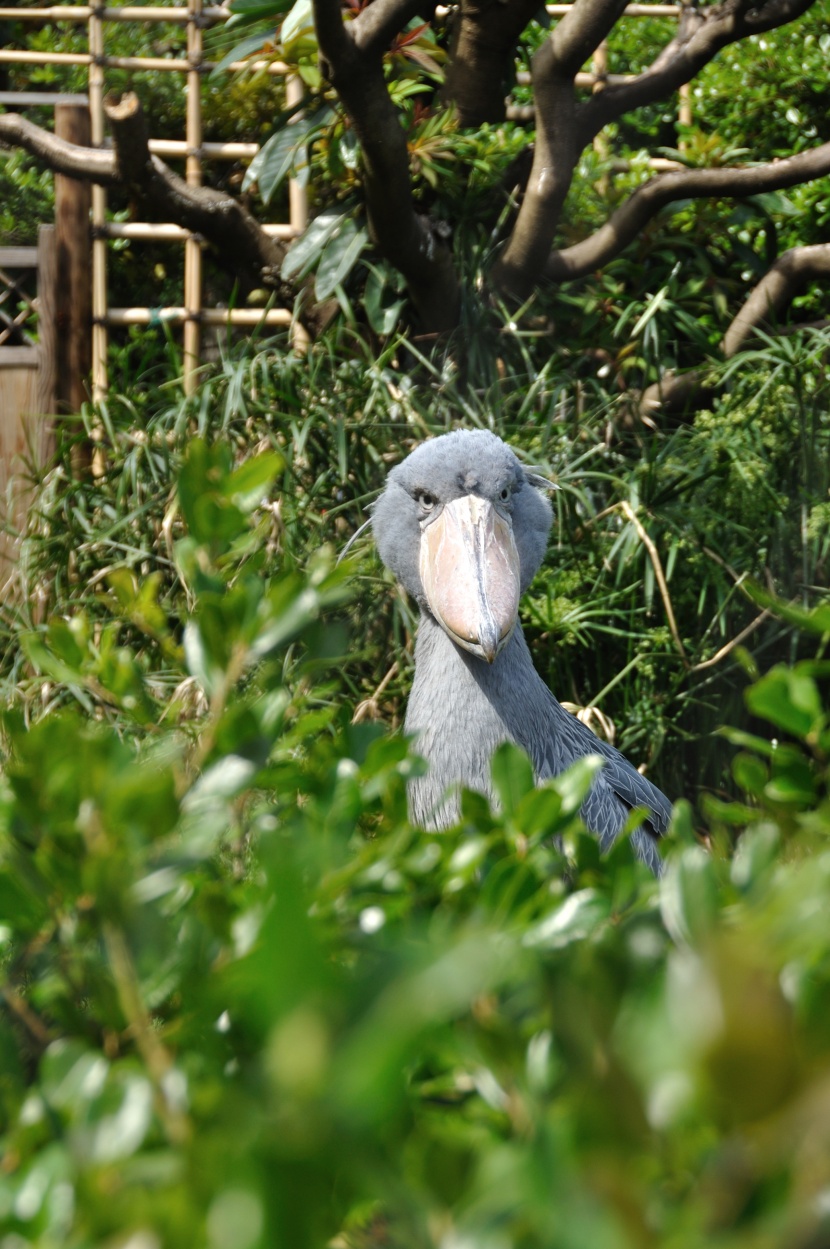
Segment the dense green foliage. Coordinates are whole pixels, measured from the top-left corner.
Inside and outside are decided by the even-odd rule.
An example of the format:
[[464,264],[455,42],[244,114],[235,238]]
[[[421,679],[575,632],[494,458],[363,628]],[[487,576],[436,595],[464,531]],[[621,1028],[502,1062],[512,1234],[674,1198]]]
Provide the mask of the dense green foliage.
[[[597,707],[617,728],[617,742],[673,796],[729,785],[727,762],[710,735],[719,724],[741,718],[744,677],[735,648],[720,654],[762,611],[743,585],[747,577],[809,607],[827,580],[830,555],[827,335],[816,331],[776,340],[730,367],[725,398],[693,423],[659,435],[632,423],[611,378],[581,378],[571,359],[546,356],[546,334],[516,335],[490,321],[475,344],[479,385],[473,387],[447,362],[430,362],[405,341],[392,343],[377,359],[354,331],[334,329],[305,360],[277,344],[242,350],[231,348],[198,393],[186,400],[162,377],[177,361],[155,362],[124,396],[113,395],[99,415],[109,447],[104,470],[91,481],[73,480],[70,437],[63,440],[61,461],[43,479],[20,570],[22,598],[41,614],[85,610],[94,620],[107,611],[100,589],[112,569],[123,564],[138,576],[158,575],[161,606],[178,630],[188,609],[172,555],[181,520],[170,491],[192,433],[231,445],[237,457],[266,446],[284,458],[272,510],[261,517],[273,559],[304,568],[311,552],[326,542],[342,549],[380,487],[386,468],[422,437],[462,423],[493,428],[557,483],[555,524],[547,562],[522,608],[538,668],[561,699],[583,708]],[[358,597],[347,613],[355,640],[341,678],[352,705],[369,696],[394,663],[397,667],[385,688],[381,715],[398,724],[410,678],[412,609],[389,589],[366,536]],[[765,662],[797,658],[797,642],[778,621],[760,621],[750,643]],[[19,624],[9,620],[4,668],[15,680],[20,672]],[[27,702],[41,697],[39,681],[23,678],[13,694]],[[145,663],[163,674],[164,654],[147,638]]]
[[[116,351],[107,403],[61,422],[55,463],[32,470],[34,497],[0,631],[0,1249],[641,1249],[816,1249],[830,1240],[830,946],[826,918],[830,893],[830,600],[830,333],[819,329],[755,341],[752,350],[711,370],[717,397],[689,423],[658,430],[639,418],[631,389],[712,350],[752,277],[784,246],[823,237],[827,183],[738,206],[675,204],[624,257],[553,300],[542,293],[519,317],[476,296],[506,210],[504,177],[526,134],[513,125],[461,134],[450,112],[420,108],[422,91],[403,101],[420,204],[450,221],[469,282],[460,341],[431,348],[398,333],[408,314],[400,281],[373,255],[363,228],[354,144],[330,100],[311,122],[308,153],[320,223],[299,257],[341,301],[341,317],[304,357],[281,342],[223,341],[196,394],[183,396],[176,342],[137,330]],[[418,754],[398,733],[411,674],[414,615],[364,537],[335,565],[393,464],[425,436],[462,425],[493,428],[558,485],[551,550],[521,609],[536,664],[554,692],[615,741],[678,802],[659,882],[621,844],[604,860],[577,817],[592,762],[536,790],[522,754],[504,747],[492,762],[500,810],[468,794],[459,826],[440,836],[410,826],[404,790]],[[826,135],[827,7],[816,6],[799,41],[789,31],[732,49],[702,77],[692,133],[678,134],[672,108],[645,110],[584,158],[565,229],[579,238],[645,175],[639,152],[656,141],[703,164],[754,145],[781,154]],[[267,137],[275,90],[260,78],[209,79],[212,137]],[[26,159],[2,156],[0,230],[17,242],[48,207],[49,185]],[[168,253],[122,248],[114,274],[140,303],[169,265]],[[611,70],[634,70],[664,29],[627,25],[611,44]],[[169,75],[145,95],[155,133],[173,133],[182,107]],[[249,196],[269,188],[275,212],[288,167],[281,123]],[[73,473],[73,445],[95,433],[99,451],[92,474]],[[239,29],[210,37],[216,59],[234,49]],[[311,91],[320,86],[301,40],[294,49]],[[399,49],[390,79],[420,84]],[[77,87],[63,70],[46,70],[37,81]],[[632,157],[630,172],[607,179],[609,160]],[[804,295],[798,318],[819,308],[816,291]]]
[[[749,710],[786,744],[732,732],[739,800],[708,803],[709,852],[694,837],[689,805],[680,804],[659,884],[622,846],[603,862],[576,815],[592,771],[591,761],[537,791],[525,757],[505,747],[494,760],[501,814],[471,794],[458,828],[436,836],[410,827],[404,782],[417,762],[380,724],[351,724],[339,670],[353,666],[341,617],[355,591],[355,567],[333,568],[331,545],[292,567],[311,540],[299,500],[323,421],[283,415],[275,448],[254,449],[254,398],[230,368],[179,417],[190,436],[182,457],[171,425],[149,423],[145,441],[114,429],[112,474],[95,483],[68,485],[56,469],[43,517],[99,527],[62,574],[48,531],[29,536],[29,553],[51,553],[57,614],[39,628],[14,628],[32,678],[20,671],[2,720],[6,763],[0,796],[0,881],[3,963],[0,1219],[9,1246],[117,1246],[492,1246],[809,1245],[826,1236],[828,944],[828,722],[820,697],[827,661],[777,666],[746,690]],[[270,354],[248,364],[258,395],[276,378],[304,394],[317,366]],[[806,630],[808,652],[830,629],[827,607],[783,614]],[[154,459],[161,489],[128,512],[126,500]],[[346,480],[361,441],[344,423],[339,468]],[[170,456],[178,465],[175,493],[169,487]]]
[[[750,288],[786,248],[825,240],[829,212],[826,178],[787,191],[735,201],[706,200],[671,204],[644,229],[639,240],[598,272],[554,295],[541,288],[523,311],[522,327],[547,330],[557,350],[578,363],[580,375],[592,379],[604,368],[619,389],[643,388],[670,369],[694,367],[712,353]],[[382,342],[412,321],[400,278],[371,246],[364,213],[359,154],[352,129],[334,93],[321,81],[308,1],[236,2],[232,22],[206,32],[206,55],[218,66],[248,54],[254,62],[273,57],[296,68],[308,87],[303,121],[291,127],[282,82],[262,72],[208,74],[203,89],[206,139],[255,139],[265,144],[253,165],[214,163],[205,169],[208,181],[242,196],[262,220],[286,218],[288,174],[307,180],[314,222],[285,268],[287,278],[316,271],[318,296],[338,298],[344,319],[358,320],[365,335]],[[692,167],[767,161],[820,143],[830,138],[826,66],[830,29],[827,0],[822,0],[795,24],[726,48],[693,83],[693,125],[679,126],[675,98],[638,111],[604,132],[597,144],[584,152],[570,192],[558,243],[570,244],[592,233],[649,173],[649,156],[678,157]],[[385,57],[390,89],[401,108],[416,201],[447,233],[466,286],[457,351],[503,327],[478,293],[514,218],[512,195],[534,134],[530,126],[511,123],[461,131],[454,110],[441,107],[438,95],[447,35],[414,27]],[[109,294],[115,305],[181,304],[181,248],[120,240],[113,248]],[[0,206],[6,198],[14,214],[0,212],[0,240],[33,241],[36,224],[48,215],[48,188],[28,158],[0,153]],[[177,74],[133,74],[108,68],[107,89],[138,91],[154,136],[181,138],[185,107],[183,82]],[[672,20],[630,18],[617,24],[609,43],[611,73],[640,72],[674,29]],[[181,55],[182,29],[129,24],[107,26],[107,49],[113,54]],[[65,24],[37,26],[17,22],[6,25],[9,44],[74,52],[84,46],[82,28]],[[9,86],[84,91],[84,68],[9,66]],[[233,279],[206,253],[209,301],[240,301]],[[793,321],[824,315],[824,293],[814,286],[796,297]],[[545,29],[531,23],[515,67],[524,70]],[[134,330],[113,339],[158,343],[159,330]],[[113,192],[110,206],[117,219],[128,215],[128,198]],[[660,314],[641,327],[638,314],[658,299]],[[529,88],[516,84],[512,96],[519,102],[530,100]]]

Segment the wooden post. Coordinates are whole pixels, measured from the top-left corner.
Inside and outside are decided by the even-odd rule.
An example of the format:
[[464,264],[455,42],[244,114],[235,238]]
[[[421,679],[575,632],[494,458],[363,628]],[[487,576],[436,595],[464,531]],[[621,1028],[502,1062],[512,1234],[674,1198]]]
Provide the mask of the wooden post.
[[37,288],[39,349],[38,410],[41,415],[53,414],[56,409],[58,366],[57,298],[58,286],[56,229],[54,225],[40,225],[38,233],[38,250]]
[[[57,276],[56,320],[57,328],[57,408],[59,412],[78,413],[90,396],[92,306],[91,301],[91,248],[90,225],[91,192],[88,184],[62,175],[55,175],[55,217]],[[90,116],[87,102],[79,103],[76,98],[68,98],[55,105],[55,132],[58,137],[75,144],[89,147],[91,140]],[[91,462],[91,447],[79,448],[73,467],[79,472],[85,471]]]

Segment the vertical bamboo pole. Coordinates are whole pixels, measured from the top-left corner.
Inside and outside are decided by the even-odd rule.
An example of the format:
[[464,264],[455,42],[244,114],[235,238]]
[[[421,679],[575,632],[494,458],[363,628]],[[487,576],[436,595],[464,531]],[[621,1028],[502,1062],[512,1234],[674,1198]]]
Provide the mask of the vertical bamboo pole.
[[[107,313],[107,242],[99,233],[106,222],[107,196],[104,187],[92,186],[92,215],[93,233],[92,256],[92,395],[95,402],[103,400],[108,388],[107,359],[107,329],[105,320]],[[103,103],[105,82],[103,65],[104,47],[104,22],[101,16],[107,0],[101,0],[100,7],[93,9],[88,22],[88,45],[92,59],[88,79],[92,145],[99,148],[104,142],[104,112]]]
[[[691,84],[687,82],[680,87],[679,92],[679,97],[678,120],[681,126],[686,127],[690,127],[693,121],[691,97]],[[682,151],[688,146],[685,138],[681,137],[677,148]]]
[[[306,188],[292,178],[289,182],[289,223],[298,234],[304,233],[308,223],[308,197]],[[297,75],[291,75],[286,78],[286,104],[289,108],[302,100],[304,92],[302,79]],[[292,345],[297,352],[302,353],[308,349],[310,339],[307,331],[300,321],[295,318],[291,330]],[[293,118],[291,122],[299,120],[299,114]]]
[[[186,137],[188,152],[186,162],[186,182],[192,186],[201,186],[202,178],[201,145],[202,141],[201,84],[200,68],[203,46],[201,23],[202,0],[188,0],[189,18],[187,29],[187,51],[190,68],[187,77]],[[194,392],[197,386],[200,351],[200,317],[202,309],[202,253],[199,241],[193,235],[185,241],[185,260],[184,299],[186,314],[184,329],[184,387],[186,395]]]

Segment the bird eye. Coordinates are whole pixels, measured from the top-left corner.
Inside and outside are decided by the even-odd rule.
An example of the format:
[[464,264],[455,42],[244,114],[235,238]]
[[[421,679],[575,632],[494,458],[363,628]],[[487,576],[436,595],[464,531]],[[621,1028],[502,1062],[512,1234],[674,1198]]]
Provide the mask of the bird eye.
[[435,497],[426,491],[419,491],[415,497],[417,502],[424,510],[428,511],[432,509],[437,501]]
[[511,496],[511,492],[508,487],[504,487],[500,493],[500,498],[503,502],[507,502]]

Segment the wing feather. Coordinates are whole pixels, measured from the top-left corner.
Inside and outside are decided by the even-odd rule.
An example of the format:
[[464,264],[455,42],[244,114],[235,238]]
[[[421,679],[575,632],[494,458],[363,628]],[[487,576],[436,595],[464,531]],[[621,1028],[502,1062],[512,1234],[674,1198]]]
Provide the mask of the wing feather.
[[544,758],[536,760],[540,778],[558,775],[575,761],[589,754],[598,754],[606,761],[583,805],[582,815],[587,827],[597,836],[603,849],[607,849],[620,833],[632,809],[641,806],[649,812],[648,817],[630,838],[636,853],[658,875],[662,867],[656,840],[667,830],[671,817],[672,807],[665,795],[647,778],[642,775],[615,747],[597,737],[591,729],[565,710],[548,690],[551,722],[544,740]]

